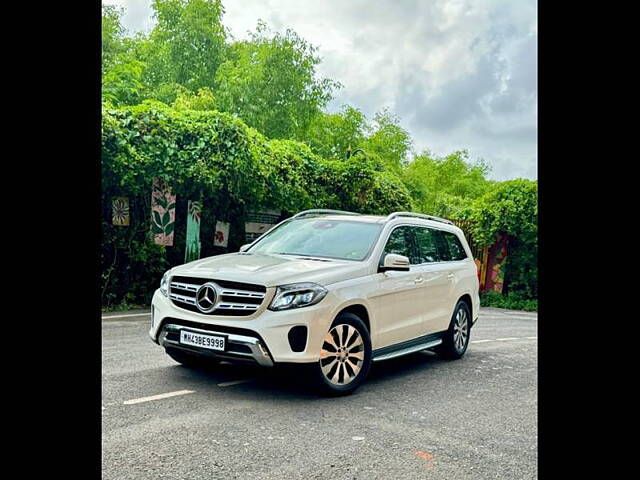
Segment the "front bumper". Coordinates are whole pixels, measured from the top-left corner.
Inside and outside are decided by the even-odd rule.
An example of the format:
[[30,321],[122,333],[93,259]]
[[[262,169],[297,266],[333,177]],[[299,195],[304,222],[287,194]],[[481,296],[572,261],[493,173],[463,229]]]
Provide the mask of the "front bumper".
[[[226,333],[213,330],[195,328],[191,326],[180,325],[173,323],[169,320],[163,327],[158,337],[158,342],[161,346],[177,348],[199,354],[227,360],[253,361],[261,366],[268,367],[273,366],[273,361],[268,351],[260,339],[252,336],[248,336]],[[226,343],[227,347],[225,352],[214,351],[180,344],[179,339],[181,330],[186,330],[206,334],[215,334],[226,337]]]
[[[310,307],[274,312],[266,308],[272,299],[276,289],[269,288],[263,303],[257,311],[251,315],[240,317],[209,315],[189,311],[175,305],[157,289],[152,300],[152,321],[149,335],[153,341],[164,347],[180,348],[192,352],[230,360],[251,361],[263,366],[271,366],[275,363],[308,363],[318,361],[323,340],[332,320],[333,307],[335,300],[330,293],[319,303]],[[228,346],[225,352],[220,352],[179,344],[179,333],[181,328],[206,334],[216,334],[226,336]],[[303,351],[294,351],[289,341],[289,331],[296,326],[307,326],[307,336]]]

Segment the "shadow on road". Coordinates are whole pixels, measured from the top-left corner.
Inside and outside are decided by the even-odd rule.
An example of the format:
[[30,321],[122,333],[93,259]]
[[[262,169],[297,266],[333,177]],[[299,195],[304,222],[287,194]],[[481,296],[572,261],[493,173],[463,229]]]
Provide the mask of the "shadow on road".
[[[188,388],[196,388],[200,391],[208,391],[218,396],[222,390],[226,395],[247,397],[254,400],[265,399],[302,399],[323,398],[313,387],[311,371],[308,366],[278,366],[274,368],[263,368],[255,366],[223,363],[209,368],[188,368],[177,365],[170,369],[193,385]],[[377,363],[373,363],[367,379],[357,392],[384,384],[390,386],[403,384],[407,378],[418,377],[426,371],[432,370],[436,371],[452,362],[440,358],[429,350],[416,353]],[[243,381],[249,381],[231,385],[224,385],[228,382]]]

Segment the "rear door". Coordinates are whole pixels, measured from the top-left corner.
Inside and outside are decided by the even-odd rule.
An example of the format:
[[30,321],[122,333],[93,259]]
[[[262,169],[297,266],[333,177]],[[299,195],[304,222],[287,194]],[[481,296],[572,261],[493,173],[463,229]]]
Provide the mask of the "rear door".
[[446,287],[442,294],[442,303],[440,306],[440,314],[438,318],[434,320],[434,326],[443,330],[448,328],[456,302],[459,297],[459,288],[463,279],[468,273],[468,257],[457,235],[451,232],[440,230],[436,230],[436,237],[439,255],[443,268],[446,273]]
[[415,227],[415,233],[420,256],[420,271],[424,279],[424,286],[422,302],[423,306],[422,334],[430,334],[448,329],[448,320],[443,327],[445,317],[448,313],[448,305],[451,292],[450,264],[446,261],[447,256],[439,244],[443,240],[438,238],[439,230],[421,226]]

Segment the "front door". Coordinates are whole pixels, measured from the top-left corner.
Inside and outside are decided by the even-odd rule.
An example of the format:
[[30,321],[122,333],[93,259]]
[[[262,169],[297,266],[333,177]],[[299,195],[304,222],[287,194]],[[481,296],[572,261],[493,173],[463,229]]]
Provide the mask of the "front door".
[[377,311],[377,335],[375,347],[379,348],[403,342],[423,335],[423,309],[425,277],[420,267],[416,267],[417,261],[417,254],[412,228],[408,226],[399,226],[392,231],[387,241],[382,257],[389,253],[403,255],[409,258],[411,265],[409,271],[390,271],[377,274],[378,282],[376,290],[371,296]]

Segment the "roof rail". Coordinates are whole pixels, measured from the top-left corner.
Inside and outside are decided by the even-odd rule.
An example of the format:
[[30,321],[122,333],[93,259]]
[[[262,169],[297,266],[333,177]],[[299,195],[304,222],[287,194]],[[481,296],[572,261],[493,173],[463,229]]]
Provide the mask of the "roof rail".
[[297,218],[308,215],[321,214],[325,214],[348,215],[361,215],[358,213],[350,212],[338,210],[322,209],[313,209],[309,210],[306,210],[298,213],[290,218]]
[[387,216],[386,220],[387,222],[395,218],[400,217],[412,217],[421,218],[448,224],[455,225],[452,221],[442,218],[424,214],[409,212],[394,212]]

